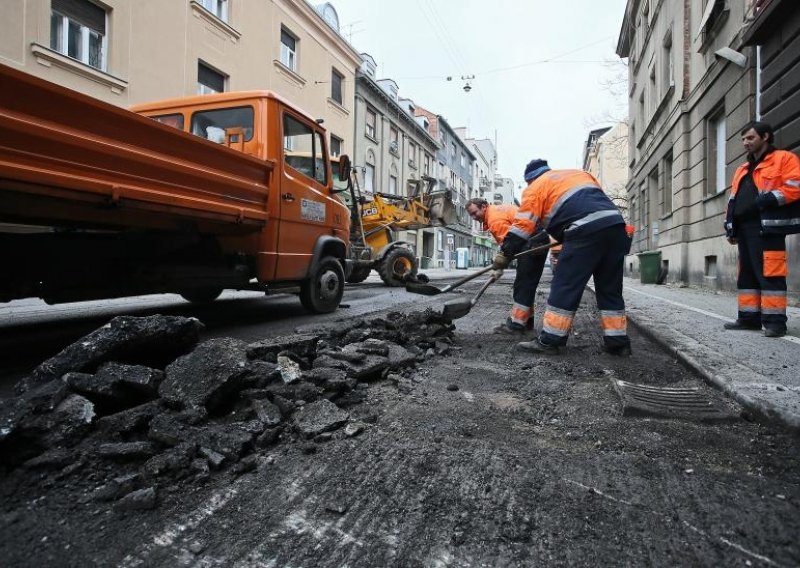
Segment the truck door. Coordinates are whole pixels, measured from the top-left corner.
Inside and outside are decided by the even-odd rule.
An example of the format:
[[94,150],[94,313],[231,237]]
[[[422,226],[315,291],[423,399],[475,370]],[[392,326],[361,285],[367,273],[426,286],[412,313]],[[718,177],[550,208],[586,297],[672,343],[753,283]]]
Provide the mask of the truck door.
[[334,213],[327,185],[327,170],[322,133],[316,130],[304,119],[284,110],[282,122],[282,137],[284,166],[281,170],[280,191],[280,219],[276,276],[278,280],[303,278],[307,273],[314,245],[321,234],[331,234],[331,224],[329,220]]

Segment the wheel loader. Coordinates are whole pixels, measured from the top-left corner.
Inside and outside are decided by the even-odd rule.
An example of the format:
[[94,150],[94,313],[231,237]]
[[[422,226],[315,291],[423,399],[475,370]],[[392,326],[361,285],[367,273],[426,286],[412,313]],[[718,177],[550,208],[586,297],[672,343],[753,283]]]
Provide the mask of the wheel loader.
[[345,280],[349,283],[358,283],[364,281],[372,270],[376,271],[386,285],[394,287],[404,286],[410,281],[427,281],[426,277],[419,273],[419,266],[412,243],[396,239],[396,231],[415,230],[430,227],[441,227],[457,222],[457,213],[449,190],[436,190],[437,180],[428,176],[412,181],[414,189],[410,196],[397,195],[381,192],[363,193],[347,158],[332,160],[334,172],[338,169],[346,187],[339,187],[339,196],[351,211],[350,258],[353,262],[353,268]]

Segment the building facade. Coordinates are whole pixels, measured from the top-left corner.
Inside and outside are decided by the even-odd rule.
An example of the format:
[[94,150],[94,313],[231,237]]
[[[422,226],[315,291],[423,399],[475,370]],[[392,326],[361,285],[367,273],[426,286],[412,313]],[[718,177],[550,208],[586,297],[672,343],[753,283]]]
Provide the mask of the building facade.
[[[628,219],[636,228],[632,252],[626,261],[627,274],[638,275],[637,252],[659,250],[668,281],[718,289],[736,289],[738,251],[725,240],[723,224],[734,169],[746,159],[739,135],[742,128],[757,116],[757,49],[744,44],[745,33],[754,19],[756,1],[707,0],[691,2],[680,0],[628,0],[617,49],[618,56],[629,60],[629,144]],[[786,239],[790,266],[799,266],[796,235]],[[800,289],[800,271],[793,271],[788,280],[790,295]]]
[[328,3],[315,8],[303,0],[275,0],[263,3],[246,0],[103,0],[3,0],[3,19],[0,23],[0,62],[121,107],[162,99],[213,92],[267,89],[277,92],[310,114],[324,120],[330,135],[332,153],[352,152],[354,80],[361,56],[340,36],[335,9]]
[[470,226],[471,221],[466,212],[466,203],[473,190],[473,175],[475,156],[442,115],[436,114],[420,106],[413,106],[414,115],[426,123],[430,135],[439,143],[436,177],[439,187],[450,189],[457,212],[458,222],[437,231],[433,250],[427,251],[431,253],[432,267],[452,268],[456,266],[456,256],[459,249],[466,249],[468,257],[473,244],[473,236]]
[[604,191],[626,217],[628,217],[628,201],[627,192],[628,170],[628,129],[626,123],[620,122],[611,127],[607,127],[591,131],[584,148],[583,169],[596,177],[601,184]]
[[[362,190],[368,193],[381,192],[395,195],[410,196],[420,189],[424,191],[427,177],[435,181],[436,157],[440,147],[437,142],[426,130],[424,122],[409,111],[409,100],[398,98],[398,86],[392,79],[376,79],[375,74],[376,67],[374,59],[367,54],[362,54],[363,63],[356,77],[356,88],[354,109],[355,125],[353,163]],[[430,268],[430,253],[436,249],[436,228],[425,228],[408,231],[399,231],[396,237],[412,244],[421,267]]]
[[[469,198],[483,198],[490,202],[494,191],[494,182],[497,166],[497,154],[494,143],[488,139],[476,139],[468,136],[466,126],[454,129],[475,156],[472,179],[472,192]],[[470,228],[473,235],[473,242],[470,259],[473,266],[484,266],[491,261],[497,249],[496,243],[488,231],[484,231],[481,223],[470,219]]]

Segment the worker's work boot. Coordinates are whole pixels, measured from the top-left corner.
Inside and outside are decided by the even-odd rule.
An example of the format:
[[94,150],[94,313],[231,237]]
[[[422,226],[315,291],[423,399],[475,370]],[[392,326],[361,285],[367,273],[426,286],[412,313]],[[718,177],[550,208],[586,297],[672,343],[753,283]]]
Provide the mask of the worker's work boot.
[[732,322],[727,322],[723,324],[724,329],[729,330],[761,330],[761,325],[746,323],[738,319]]
[[527,331],[526,326],[521,325],[508,319],[506,322],[494,328],[494,332],[507,335],[516,335],[514,336],[524,335]]
[[771,338],[777,338],[782,337],[786,335],[786,330],[776,329],[772,329],[768,328],[764,330],[764,336]]
[[520,349],[531,352],[541,354],[558,354],[559,350],[559,346],[542,343],[539,338],[528,342],[521,342],[517,344]]

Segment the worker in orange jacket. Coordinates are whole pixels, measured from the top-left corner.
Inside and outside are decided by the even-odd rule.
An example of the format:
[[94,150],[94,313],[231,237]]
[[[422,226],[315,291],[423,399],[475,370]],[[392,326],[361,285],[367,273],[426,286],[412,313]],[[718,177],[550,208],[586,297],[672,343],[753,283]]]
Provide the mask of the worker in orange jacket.
[[626,233],[624,220],[618,209],[602,190],[598,181],[589,173],[579,170],[551,170],[546,161],[537,159],[527,165],[524,175],[528,185],[522,195],[522,202],[513,225],[510,229],[493,264],[496,269],[507,266],[511,258],[520,251],[530,237],[542,226],[554,240],[563,243],[544,315],[542,329],[537,340],[518,344],[521,348],[539,353],[557,353],[566,343],[584,288],[590,277],[594,278],[596,296],[602,324],[605,350],[613,355],[631,355],[622,289],[624,259],[630,248],[630,239]]
[[[518,259],[516,274],[513,286],[513,302],[510,315],[504,323],[495,328],[496,332],[510,334],[521,334],[533,328],[533,307],[537,288],[542,275],[546,259],[546,254],[541,255],[526,255]],[[484,198],[473,198],[466,203],[466,210],[471,218],[482,223],[483,230],[490,232],[497,243],[502,244],[517,215],[518,208],[510,204],[489,204]],[[523,250],[545,244],[549,241],[545,233],[541,232],[529,240]]]
[[733,177],[731,193],[728,204],[725,225],[727,239],[732,244],[737,244],[739,256],[737,283],[738,295],[738,316],[736,321],[725,323],[724,328],[730,330],[763,329],[766,337],[780,337],[786,334],[787,320],[787,269],[785,235],[800,232],[800,159],[792,152],[777,150],[773,147],[774,134],[769,124],[754,121],[746,125],[741,132],[742,141],[747,154],[747,161],[738,167]]

